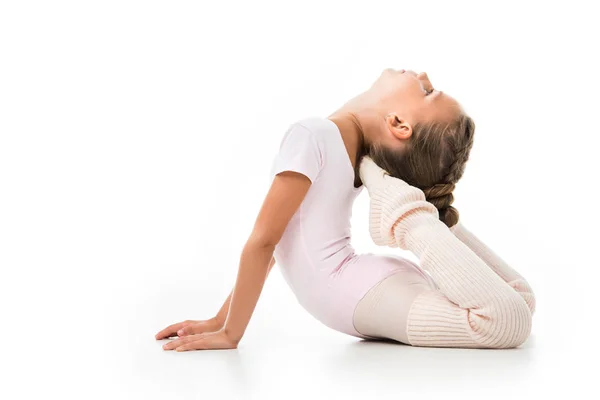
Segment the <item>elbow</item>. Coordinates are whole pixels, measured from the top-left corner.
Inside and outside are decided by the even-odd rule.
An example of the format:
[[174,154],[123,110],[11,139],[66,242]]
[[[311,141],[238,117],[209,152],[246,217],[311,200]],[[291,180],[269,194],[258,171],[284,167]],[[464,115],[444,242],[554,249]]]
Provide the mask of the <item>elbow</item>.
[[273,252],[276,246],[280,239],[278,236],[268,232],[253,231],[250,236],[246,242],[245,248],[257,249],[261,249]]

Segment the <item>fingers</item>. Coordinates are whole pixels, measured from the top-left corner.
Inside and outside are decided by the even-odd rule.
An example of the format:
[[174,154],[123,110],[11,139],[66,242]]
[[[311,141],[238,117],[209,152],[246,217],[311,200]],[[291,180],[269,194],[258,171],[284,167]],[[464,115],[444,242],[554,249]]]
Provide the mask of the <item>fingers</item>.
[[236,349],[239,341],[232,340],[227,334],[221,331],[214,331],[216,332],[211,332],[186,336],[178,339],[173,340],[163,346],[163,350],[175,350],[179,352],[181,351],[196,350],[221,349]]
[[157,333],[155,336],[158,340],[166,338],[173,336],[175,336],[176,332],[184,326],[185,322],[179,322],[181,323],[173,324],[171,325]]
[[180,337],[197,333],[203,333],[201,332],[196,332],[194,328],[196,327],[194,325],[190,325],[180,329],[177,331],[177,335]]
[[171,325],[156,334],[155,337],[158,340],[176,336],[183,336],[208,332],[212,332],[220,329],[222,325],[215,319],[211,319],[203,321],[193,320],[188,320]]
[[213,348],[209,346],[206,342],[207,342],[206,338],[200,338],[186,344],[184,344],[174,349],[179,352],[181,351],[198,350],[212,349],[210,348]]
[[158,340],[163,339],[174,336],[177,336],[177,332],[181,329],[194,322],[195,321],[191,321],[187,320],[182,322],[174,324],[173,324],[162,330],[155,335],[155,338]]
[[199,340],[204,335],[202,334],[197,334],[195,335],[191,335],[187,336],[177,339],[175,339],[163,345],[163,349],[166,350],[172,350],[177,348],[178,347],[191,342]]
[[181,337],[187,335],[198,334],[218,330],[219,328],[216,323],[212,323],[208,321],[200,323],[192,324],[186,326],[182,328],[177,331],[177,335]]

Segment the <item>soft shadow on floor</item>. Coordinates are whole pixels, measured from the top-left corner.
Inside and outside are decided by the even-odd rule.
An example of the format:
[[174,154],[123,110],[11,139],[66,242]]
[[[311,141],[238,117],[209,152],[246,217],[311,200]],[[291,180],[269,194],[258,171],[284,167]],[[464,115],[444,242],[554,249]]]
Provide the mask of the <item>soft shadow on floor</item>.
[[527,379],[535,359],[536,349],[534,336],[530,336],[526,343],[514,349],[473,349],[451,348],[415,347],[391,340],[368,340],[360,339],[340,347],[338,351],[328,352],[324,360],[332,370],[342,374],[352,374],[358,371],[362,374],[368,374],[383,380],[392,379],[396,381],[403,380],[413,383],[421,381],[429,383],[433,377],[437,381],[456,382],[473,379],[496,381],[500,378],[515,381]]

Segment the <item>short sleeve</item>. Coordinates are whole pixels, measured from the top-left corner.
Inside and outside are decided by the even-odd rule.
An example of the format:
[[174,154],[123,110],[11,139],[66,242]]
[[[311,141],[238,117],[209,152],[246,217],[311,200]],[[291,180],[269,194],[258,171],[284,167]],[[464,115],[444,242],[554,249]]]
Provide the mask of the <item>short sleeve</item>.
[[271,178],[279,173],[285,171],[292,171],[300,173],[308,177],[314,183],[318,176],[323,164],[322,152],[322,148],[320,143],[314,132],[299,124],[293,124],[287,130],[282,139],[278,153],[274,158],[271,170]]

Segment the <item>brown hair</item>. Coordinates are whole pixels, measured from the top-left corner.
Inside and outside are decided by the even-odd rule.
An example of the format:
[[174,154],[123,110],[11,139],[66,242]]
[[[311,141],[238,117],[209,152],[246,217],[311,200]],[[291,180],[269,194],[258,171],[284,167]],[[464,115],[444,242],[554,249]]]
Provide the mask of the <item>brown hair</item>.
[[375,144],[365,151],[375,163],[388,172],[391,176],[401,179],[412,186],[417,187],[425,192],[426,200],[435,205],[439,212],[439,218],[450,228],[459,222],[459,213],[457,209],[451,206],[454,200],[453,191],[456,184],[462,176],[473,144],[475,127],[474,121],[466,114],[462,113],[450,122],[431,121],[426,123],[418,123],[413,126],[413,132],[405,148],[400,152]]

